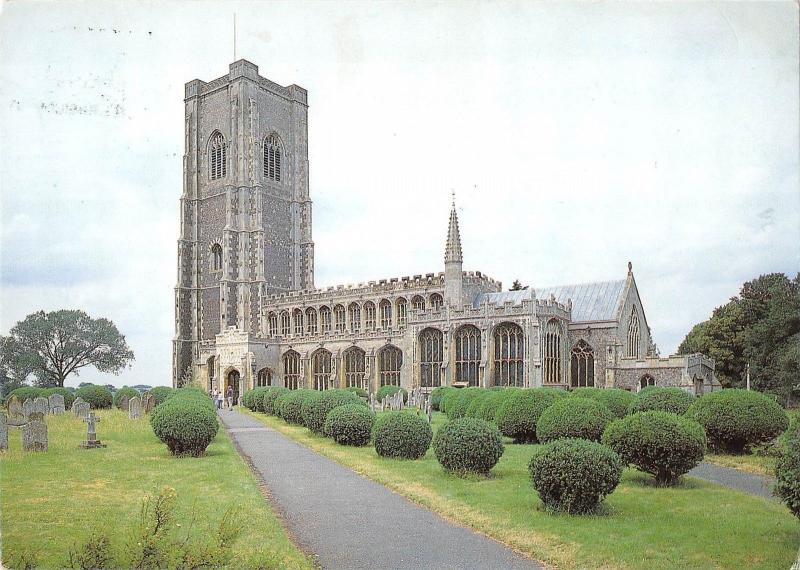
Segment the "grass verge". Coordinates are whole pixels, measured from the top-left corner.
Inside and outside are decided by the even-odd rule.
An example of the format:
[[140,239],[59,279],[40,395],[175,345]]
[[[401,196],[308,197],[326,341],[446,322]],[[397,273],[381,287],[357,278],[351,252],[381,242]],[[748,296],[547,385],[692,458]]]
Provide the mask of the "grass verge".
[[705,460],[711,463],[725,467],[734,468],[745,472],[773,477],[775,476],[775,470],[776,458],[767,456],[760,456],[749,454],[736,455],[724,454],[707,454]]

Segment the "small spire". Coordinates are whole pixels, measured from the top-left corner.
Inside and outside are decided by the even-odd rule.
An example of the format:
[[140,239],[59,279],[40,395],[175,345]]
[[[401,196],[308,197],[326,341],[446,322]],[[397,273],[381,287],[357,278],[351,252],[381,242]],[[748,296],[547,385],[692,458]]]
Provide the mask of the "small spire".
[[632,271],[632,262],[630,261],[628,261],[628,272],[631,273]]
[[452,205],[450,215],[448,232],[445,255],[445,263],[452,262],[462,262],[462,252],[459,228],[455,202],[455,196],[453,191],[452,196]]

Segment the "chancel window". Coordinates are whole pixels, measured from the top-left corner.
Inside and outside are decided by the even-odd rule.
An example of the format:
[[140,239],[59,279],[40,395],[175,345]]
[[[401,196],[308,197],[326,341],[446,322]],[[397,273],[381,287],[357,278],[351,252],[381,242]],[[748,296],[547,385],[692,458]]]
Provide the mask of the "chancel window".
[[287,337],[290,335],[291,331],[290,315],[288,311],[283,311],[281,314],[281,336]]
[[543,345],[543,382],[549,384],[559,383],[561,380],[561,329],[556,319],[552,319],[546,324]]
[[392,306],[389,301],[384,299],[380,302],[379,306],[380,310],[380,320],[381,328],[384,330],[391,328],[392,322]]
[[273,337],[278,335],[278,318],[276,313],[270,312],[268,315],[268,321],[269,335]]
[[220,244],[215,243],[212,247],[212,271],[219,271],[222,269],[223,261],[223,255],[222,248]]
[[304,329],[303,316],[303,312],[299,309],[295,309],[293,314],[294,320],[294,334],[297,336],[302,336]]
[[226,176],[226,147],[223,135],[217,131],[211,137],[209,145],[209,157],[210,179],[215,180]]
[[403,328],[406,326],[407,318],[407,301],[403,298],[399,298],[396,303],[396,312],[397,324],[398,328]]
[[420,387],[436,387],[441,385],[441,368],[443,360],[443,335],[440,330],[432,328],[426,328],[419,334],[420,362]]
[[297,390],[300,386],[300,356],[295,350],[290,350],[283,354],[284,382],[285,387],[291,390]]
[[652,386],[656,386],[656,381],[654,377],[649,374],[646,374],[640,378],[640,390],[647,387]]
[[280,142],[276,135],[271,135],[265,139],[264,148],[264,177],[270,180],[281,181],[281,158],[282,150]]
[[594,361],[593,350],[591,346],[583,340],[579,340],[573,348],[571,354],[571,387],[594,387]]
[[403,355],[400,349],[392,345],[388,345],[381,349],[378,355],[379,381],[381,386],[386,385],[400,385],[400,370],[402,366]]
[[626,355],[629,357],[638,358],[639,356],[639,349],[641,336],[640,335],[640,329],[638,315],[634,306],[631,313],[628,330]]
[[346,327],[345,308],[341,305],[336,305],[334,308],[335,330],[337,332],[344,332]]
[[313,388],[316,390],[326,390],[332,387],[332,356],[330,352],[324,349],[318,349],[312,356],[312,368]]
[[417,295],[412,298],[411,302],[411,306],[412,310],[417,311],[425,311],[425,300],[421,295]]
[[308,334],[312,335],[317,334],[317,311],[313,308],[308,308],[306,311],[306,322],[307,330]]
[[518,325],[511,323],[503,323],[494,330],[494,386],[511,386],[522,387],[524,383],[524,335],[522,330]]
[[373,302],[368,301],[364,304],[365,320],[365,327],[366,331],[374,331],[376,324],[376,308]]
[[480,331],[477,327],[470,325],[466,325],[459,328],[454,336],[455,348],[455,382],[466,382],[470,386],[479,386],[479,369],[481,357],[481,335]]
[[354,333],[359,333],[361,328],[361,310],[360,306],[356,303],[351,303],[348,308],[348,315],[350,331]]
[[431,308],[436,311],[440,310],[443,304],[443,299],[441,295],[437,293],[435,293],[430,296],[430,300]]
[[365,364],[365,352],[357,347],[352,347],[344,352],[344,368],[346,387],[354,387],[366,389]]
[[322,334],[331,332],[331,310],[326,306],[321,307],[319,313],[321,330]]
[[272,372],[269,368],[265,368],[258,371],[256,378],[256,386],[260,387],[272,385]]

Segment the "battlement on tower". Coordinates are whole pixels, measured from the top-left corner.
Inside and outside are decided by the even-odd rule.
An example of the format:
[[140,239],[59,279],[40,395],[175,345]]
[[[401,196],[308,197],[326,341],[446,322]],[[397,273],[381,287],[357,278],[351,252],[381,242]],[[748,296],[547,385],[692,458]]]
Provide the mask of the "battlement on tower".
[[244,59],[240,59],[230,64],[229,73],[208,82],[197,79],[185,83],[185,99],[209,94],[226,87],[234,80],[242,78],[252,81],[269,92],[292,101],[308,106],[308,95],[307,90],[297,85],[282,86],[258,74],[258,66]]

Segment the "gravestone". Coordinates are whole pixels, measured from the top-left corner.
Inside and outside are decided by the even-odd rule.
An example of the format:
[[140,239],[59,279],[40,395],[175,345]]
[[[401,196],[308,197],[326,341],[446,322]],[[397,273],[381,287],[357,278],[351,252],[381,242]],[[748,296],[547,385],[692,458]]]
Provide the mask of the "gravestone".
[[141,415],[141,401],[139,397],[134,397],[129,400],[128,406],[129,416],[130,419],[139,419]]
[[23,406],[16,395],[12,395],[7,404],[8,414],[8,424],[10,425],[19,426],[25,423],[27,420],[23,412]]
[[40,396],[34,399],[34,411],[41,414],[46,415],[49,413],[50,408],[48,398]]
[[37,420],[32,420],[23,426],[22,431],[22,442],[24,451],[47,451],[48,445],[48,439],[47,426],[43,421]]
[[128,411],[129,404],[130,398],[127,396],[123,396],[120,400],[119,406],[121,410],[126,411]]
[[59,394],[51,394],[48,399],[49,410],[51,414],[60,414],[65,412],[65,404],[63,395]]
[[24,401],[22,407],[23,411],[23,415],[27,420],[31,413],[35,411],[34,401],[29,398]]
[[76,407],[78,405],[81,403],[85,402],[84,401],[81,397],[77,397],[73,402],[71,409],[72,412],[75,413]]
[[154,409],[155,405],[155,397],[149,393],[145,393],[142,398],[142,409],[144,413],[149,413]]
[[96,424],[102,420],[96,416],[94,412],[90,412],[84,420],[87,424],[87,441],[81,444],[81,448],[97,448],[106,447],[96,436]]
[[83,401],[76,404],[78,405],[73,405],[73,411],[75,415],[82,418],[86,418],[90,412],[90,403]]
[[370,410],[375,413],[378,409],[378,404],[375,393],[371,392],[369,395],[369,400]]
[[8,450],[8,428],[7,419],[5,414],[0,413],[0,451]]
[[46,415],[36,409],[35,411],[31,412],[28,417],[28,421],[44,421],[44,416]]

